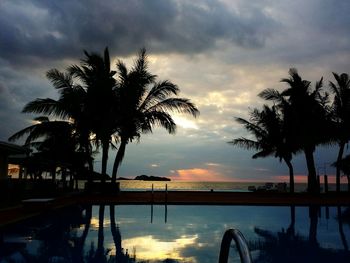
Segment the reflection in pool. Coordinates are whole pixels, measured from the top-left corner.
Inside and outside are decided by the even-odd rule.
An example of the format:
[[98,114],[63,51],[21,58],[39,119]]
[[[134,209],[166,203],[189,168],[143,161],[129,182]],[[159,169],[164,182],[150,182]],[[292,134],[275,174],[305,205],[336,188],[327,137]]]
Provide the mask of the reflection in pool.
[[[73,207],[32,219],[2,231],[0,238],[0,262],[201,262],[217,262],[223,233],[230,228],[239,229],[248,241],[254,262],[349,262],[350,255],[349,250],[350,235],[349,208],[343,207],[276,207],[232,206],[108,206],[103,205],[90,207]],[[231,247],[230,262],[239,262],[239,257],[235,249]]]

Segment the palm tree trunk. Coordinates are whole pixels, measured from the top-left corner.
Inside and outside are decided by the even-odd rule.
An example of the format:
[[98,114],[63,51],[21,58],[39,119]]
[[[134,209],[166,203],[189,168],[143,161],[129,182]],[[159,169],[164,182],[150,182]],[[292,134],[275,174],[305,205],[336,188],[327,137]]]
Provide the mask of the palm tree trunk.
[[288,233],[290,237],[294,238],[295,234],[295,206],[293,205],[291,206],[290,207],[290,215],[291,221],[289,227],[287,229],[287,233]]
[[125,152],[127,143],[127,139],[126,139],[122,137],[121,140],[121,142],[117,153],[115,159],[113,167],[112,178],[112,182],[114,183],[116,182],[117,174],[118,169],[124,157]]
[[294,172],[293,167],[291,161],[286,158],[284,158],[284,160],[287,165],[289,169],[289,177],[290,183],[289,181],[290,187],[290,193],[294,193]]
[[84,245],[90,229],[92,214],[92,205],[88,205],[86,209],[86,219],[83,232],[81,236],[77,241],[78,241],[75,247],[73,247],[77,250],[76,259],[75,257],[73,261],[76,262],[84,262]]
[[344,142],[340,142],[339,145],[339,150],[337,159],[336,174],[336,191],[339,192],[340,192],[340,169],[339,165],[341,160],[342,160],[345,144]]
[[317,206],[310,206],[309,209],[310,226],[309,231],[309,241],[311,246],[316,247],[318,243],[317,240],[317,233],[318,217],[318,213],[319,207]]
[[99,220],[98,237],[97,248],[96,255],[97,253],[100,257],[103,253],[104,249],[104,228],[103,230],[104,217],[105,205],[100,205],[99,212]]
[[109,142],[108,140],[103,140],[102,145],[102,172],[101,170],[102,175],[101,182],[103,182],[104,183],[106,179],[106,175],[107,165],[108,158]]
[[313,150],[309,148],[305,148],[304,151],[305,156],[307,164],[308,172],[308,192],[311,193],[318,193],[319,191],[318,187],[317,178],[314,160],[313,154]]
[[116,251],[116,258],[118,262],[121,261],[122,261],[122,254],[121,237],[120,232],[117,226],[116,227],[115,216],[115,205],[110,205],[110,217],[111,231],[115,247]]
[[346,238],[344,232],[343,227],[342,216],[341,207],[339,206],[337,206],[337,210],[338,224],[339,231],[342,243],[344,247],[344,250],[346,251],[350,250],[349,249]]

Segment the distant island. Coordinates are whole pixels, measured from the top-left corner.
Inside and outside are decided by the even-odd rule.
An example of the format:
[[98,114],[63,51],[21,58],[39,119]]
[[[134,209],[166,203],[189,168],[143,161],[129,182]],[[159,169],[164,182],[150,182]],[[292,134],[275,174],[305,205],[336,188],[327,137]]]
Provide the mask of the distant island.
[[143,175],[139,175],[141,176],[137,176],[133,179],[126,178],[122,177],[117,178],[117,180],[133,180],[150,181],[171,181],[171,179],[165,177],[151,176]]

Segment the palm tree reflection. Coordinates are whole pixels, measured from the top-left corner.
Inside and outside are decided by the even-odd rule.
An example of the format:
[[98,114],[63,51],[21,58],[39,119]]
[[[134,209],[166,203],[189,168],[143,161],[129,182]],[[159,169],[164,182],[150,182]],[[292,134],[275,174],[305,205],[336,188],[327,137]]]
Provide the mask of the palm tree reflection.
[[284,229],[275,233],[268,230],[262,229],[255,227],[254,232],[263,240],[258,242],[252,242],[251,248],[261,250],[255,262],[282,262],[286,263],[293,262],[317,262],[321,263],[326,262],[348,262],[350,255],[346,247],[344,250],[329,249],[321,247],[317,239],[317,232],[319,208],[318,206],[309,206],[309,216],[310,224],[308,237],[295,233],[294,227],[295,221],[295,215],[294,208],[291,206],[291,222],[286,232]]

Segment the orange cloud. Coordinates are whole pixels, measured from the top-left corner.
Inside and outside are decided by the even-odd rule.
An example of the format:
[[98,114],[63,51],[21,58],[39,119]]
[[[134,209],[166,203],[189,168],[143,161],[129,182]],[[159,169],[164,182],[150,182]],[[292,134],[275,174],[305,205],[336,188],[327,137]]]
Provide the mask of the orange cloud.
[[190,169],[184,169],[176,170],[175,175],[168,176],[173,180],[180,181],[229,181],[229,179],[227,178],[219,172],[208,169],[198,168],[194,168]]

